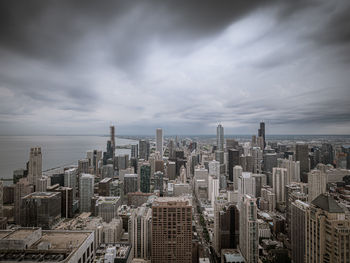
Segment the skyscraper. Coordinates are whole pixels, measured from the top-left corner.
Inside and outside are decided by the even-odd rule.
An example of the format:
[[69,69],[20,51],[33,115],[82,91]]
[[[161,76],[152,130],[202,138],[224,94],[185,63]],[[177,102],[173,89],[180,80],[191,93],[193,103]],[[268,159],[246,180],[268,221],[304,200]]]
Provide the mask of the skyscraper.
[[144,193],[148,193],[150,192],[151,178],[151,166],[148,164],[142,164],[140,168],[140,191]]
[[28,177],[29,183],[35,186],[38,178],[40,178],[42,175],[42,155],[41,148],[39,147],[35,147],[30,149],[29,166]]
[[299,200],[297,200],[291,204],[291,253],[293,262],[305,262],[305,229],[306,225],[305,222],[306,216],[306,212],[309,207],[308,204]]
[[161,128],[157,128],[156,131],[156,152],[157,150],[160,154],[162,159],[163,157],[163,130]]
[[91,212],[91,200],[93,196],[94,192],[94,176],[90,174],[82,174],[80,177],[79,185],[80,195],[80,212]]
[[150,145],[148,140],[139,140],[139,158],[141,159],[148,160],[150,153]]
[[22,178],[16,183],[14,191],[14,211],[15,209],[14,215],[16,224],[21,224],[20,210],[21,204],[21,198],[33,192],[33,185],[30,184],[28,180],[28,178]]
[[152,209],[144,205],[133,210],[130,217],[128,230],[129,234],[129,241],[133,250],[133,254],[134,258],[140,258],[146,260],[150,260],[151,256],[151,247],[152,241],[151,243],[152,230],[151,232],[152,226]]
[[305,254],[306,256],[305,263],[322,262],[350,262],[350,221],[345,217],[345,213],[344,211],[331,196],[325,194],[321,194],[311,202],[310,207],[306,212],[306,243],[305,247],[306,249]]
[[167,197],[160,197],[153,202],[152,209],[152,263],[163,263],[167,262],[172,263],[188,263],[192,262],[192,206],[189,200],[182,197],[175,198]]
[[229,149],[228,152],[228,169],[229,179],[232,183],[234,181],[233,174],[233,168],[238,165],[239,165],[239,151],[234,149]]
[[224,129],[222,125],[220,123],[217,127],[217,150],[223,151],[224,149]]
[[241,202],[240,217],[240,227],[239,231],[240,233],[239,242],[240,250],[242,254],[246,261],[250,263],[254,263],[258,262],[259,256],[258,250],[259,242],[259,235],[257,217],[257,212],[256,199],[251,197],[248,195],[244,195]]
[[110,128],[110,136],[112,155],[111,157],[113,158],[115,155],[115,145],[116,147],[115,140],[115,126],[111,125]]
[[321,194],[326,192],[327,180],[327,174],[320,170],[313,170],[308,173],[308,201],[311,202],[317,197]]
[[285,204],[286,200],[285,199],[285,187],[287,184],[287,169],[285,168],[278,168],[274,167],[273,169],[272,182],[272,187],[276,197],[276,202],[279,204]]
[[306,175],[309,171],[309,154],[308,145],[306,144],[296,144],[296,161],[299,161],[300,163],[300,170],[302,182],[307,182],[307,178]]
[[233,176],[232,174],[232,178],[231,182],[232,181],[234,185],[234,190],[238,190],[239,179],[242,175],[243,171],[242,167],[238,165],[237,165],[233,167],[233,172],[232,170]]
[[263,140],[263,144],[264,148],[266,147],[265,132],[265,124],[264,122],[260,122],[260,129],[258,131],[258,136],[262,138]]

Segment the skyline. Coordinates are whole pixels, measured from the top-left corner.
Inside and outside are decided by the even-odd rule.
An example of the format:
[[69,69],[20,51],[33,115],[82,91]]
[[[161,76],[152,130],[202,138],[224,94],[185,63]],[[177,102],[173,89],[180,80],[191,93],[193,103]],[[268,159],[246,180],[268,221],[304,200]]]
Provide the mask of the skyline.
[[349,73],[350,55],[349,40],[350,2],[343,0],[339,1],[289,2],[269,1],[224,1],[220,3],[204,1],[200,7],[196,1],[179,2],[163,1],[132,2],[108,1],[103,3],[54,1],[50,2],[34,1],[23,3],[19,1],[2,2],[0,6],[0,135],[87,135],[102,134],[111,123],[116,124],[116,135],[139,135],[140,131],[146,135],[154,135],[157,127],[163,128],[164,134],[193,135],[206,135],[215,134],[216,124],[221,123],[225,129],[225,134],[240,135],[256,134],[257,124],[263,119],[268,127],[266,134],[331,134],[350,135]]

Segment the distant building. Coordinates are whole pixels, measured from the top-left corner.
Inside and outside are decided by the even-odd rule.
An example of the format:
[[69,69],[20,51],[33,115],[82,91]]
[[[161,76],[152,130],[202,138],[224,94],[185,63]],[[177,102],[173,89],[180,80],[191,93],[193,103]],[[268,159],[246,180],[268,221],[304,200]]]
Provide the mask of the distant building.
[[145,163],[140,166],[140,191],[144,193],[148,193],[150,192],[151,180],[151,166],[147,163],[147,164]]
[[163,130],[161,128],[157,128],[156,131],[156,151],[160,153],[162,159],[163,157]]
[[124,195],[125,197],[128,193],[137,192],[138,190],[138,178],[137,174],[126,174],[124,177]]
[[235,149],[229,149],[228,152],[228,168],[229,180],[232,182],[234,182],[233,169],[235,166],[239,165],[239,151]]
[[139,143],[139,159],[141,159],[148,160],[150,153],[150,145],[148,140],[140,140]]
[[296,144],[296,161],[299,161],[300,163],[300,170],[302,182],[307,182],[307,178],[306,175],[309,171],[309,154],[308,145],[306,144]]
[[95,210],[97,215],[103,219],[103,221],[107,222],[108,223],[112,221],[112,219],[116,217],[118,209],[121,204],[121,200],[120,197],[108,196],[102,196],[97,199],[95,206]]
[[308,201],[311,202],[317,197],[321,194],[326,192],[327,178],[327,177],[326,173],[320,170],[313,170],[308,173]]
[[33,192],[34,188],[32,187],[34,186],[29,183],[28,178],[21,178],[15,186],[14,193],[14,215],[15,223],[19,225],[21,224],[21,218],[20,214],[21,208],[21,203],[22,197],[23,197]]
[[37,179],[41,177],[42,175],[42,155],[41,148],[39,147],[35,147],[30,149],[30,153],[28,169],[28,177],[29,183],[35,186],[37,182]]
[[224,149],[224,129],[222,125],[220,123],[217,127],[217,138],[216,136],[217,144],[217,149],[221,151],[225,150]]

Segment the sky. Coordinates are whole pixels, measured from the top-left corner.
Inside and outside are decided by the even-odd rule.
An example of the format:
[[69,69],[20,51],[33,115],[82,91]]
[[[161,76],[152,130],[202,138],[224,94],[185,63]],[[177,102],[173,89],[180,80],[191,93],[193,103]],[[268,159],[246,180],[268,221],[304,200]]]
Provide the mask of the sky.
[[42,0],[20,1],[0,1],[0,135],[85,134],[107,134],[109,125],[116,124],[116,133],[125,135],[154,134],[157,127],[163,128],[165,134],[215,134],[219,122],[225,127],[225,134],[256,134],[260,121],[266,121],[266,134],[350,134],[350,0],[329,0],[248,1],[244,0],[226,1],[159,0],[131,1],[58,1]]

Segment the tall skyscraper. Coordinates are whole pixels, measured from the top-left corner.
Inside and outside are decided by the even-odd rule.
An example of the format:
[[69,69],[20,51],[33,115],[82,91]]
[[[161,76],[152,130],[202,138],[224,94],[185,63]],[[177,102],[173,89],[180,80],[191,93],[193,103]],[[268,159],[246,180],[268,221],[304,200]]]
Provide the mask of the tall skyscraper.
[[302,182],[307,182],[307,178],[306,175],[309,171],[309,154],[308,145],[306,144],[298,144],[300,143],[296,144],[296,161],[299,161],[300,163],[300,170]]
[[67,187],[72,188],[73,193],[73,197],[74,199],[76,198],[76,194],[77,176],[77,170],[76,168],[73,168],[66,170],[64,176],[64,186]]
[[42,155],[41,148],[39,147],[35,147],[30,149],[29,165],[28,176],[29,183],[35,186],[38,178],[40,178],[42,175]]
[[150,145],[148,140],[139,140],[139,158],[141,159],[148,160],[150,153]]
[[237,165],[239,165],[239,151],[235,149],[229,149],[228,152],[228,169],[229,179],[232,183],[234,181],[233,174],[233,168]]
[[156,152],[157,150],[160,154],[162,159],[163,157],[163,130],[161,128],[157,128],[156,131]]
[[214,203],[213,208],[214,206],[214,219],[213,238],[213,245],[215,252],[218,255],[216,256],[220,256],[221,251],[221,247],[220,228],[220,213],[227,203],[227,200],[223,199],[218,199],[220,200],[216,200],[212,203]]
[[308,173],[308,201],[311,202],[317,197],[321,194],[326,192],[327,180],[327,174],[320,170],[313,170]]
[[266,146],[265,133],[265,124],[264,122],[260,122],[260,129],[258,131],[258,136],[262,138],[263,140],[263,146],[264,146],[263,148],[267,147]]
[[222,125],[220,123],[217,127],[217,150],[223,151],[224,149],[224,129]]
[[274,167],[273,170],[272,180],[272,184],[273,192],[275,193],[276,199],[277,204],[285,204],[286,200],[285,199],[286,195],[285,194],[285,187],[287,184],[287,169],[285,168],[278,168]]
[[239,233],[240,231],[239,244],[240,250],[247,263],[257,263],[259,258],[258,248],[259,244],[259,235],[257,217],[257,210],[256,199],[248,195],[244,195],[241,202],[240,217],[240,226]]
[[138,175],[136,174],[125,174],[124,179],[124,194],[125,196],[129,193],[137,192],[138,190]]
[[298,262],[305,262],[305,229],[306,225],[305,222],[306,216],[306,212],[310,205],[306,203],[299,200],[294,201],[296,202],[292,202],[291,207],[291,249],[292,261],[297,263]]
[[111,125],[110,128],[110,139],[111,143],[112,155],[112,159],[115,155],[115,145],[116,147],[115,140],[115,126]]
[[134,144],[132,145],[131,146],[131,158],[136,158],[137,160],[138,156],[138,144]]
[[91,200],[93,196],[94,192],[94,176],[90,174],[82,174],[80,177],[79,185],[80,195],[80,212],[91,212]]
[[3,183],[0,179],[0,218],[3,217]]
[[350,262],[350,220],[346,219],[344,211],[331,196],[325,194],[321,194],[311,202],[310,207],[306,213],[306,249],[305,253],[306,257],[305,263],[322,262]]
[[140,191],[144,193],[148,193],[150,192],[151,178],[151,166],[148,164],[142,164],[140,168]]
[[182,197],[175,198],[167,197],[160,197],[153,202],[152,209],[152,263],[162,263],[169,262],[188,263],[192,262],[192,206],[189,200]]
[[232,176],[232,180],[230,181],[232,181],[234,186],[234,190],[238,190],[239,179],[242,175],[243,171],[242,167],[238,165],[237,165],[233,167]]
[[133,210],[130,217],[128,230],[129,234],[129,241],[133,250],[133,254],[134,258],[140,258],[146,260],[151,260],[151,246],[152,242],[151,241],[152,233],[151,228],[152,230],[152,209],[144,205]]

